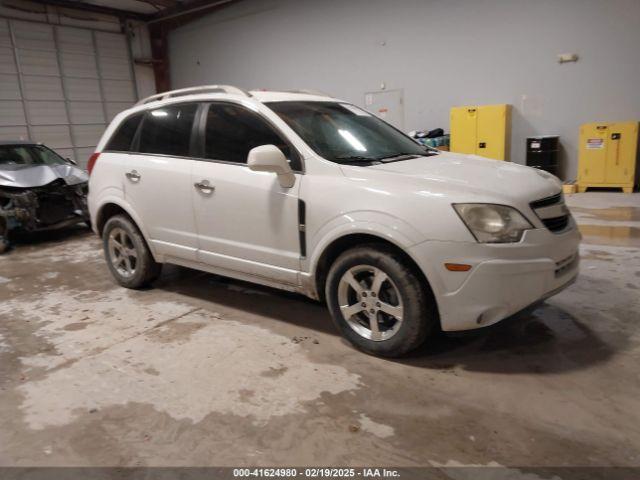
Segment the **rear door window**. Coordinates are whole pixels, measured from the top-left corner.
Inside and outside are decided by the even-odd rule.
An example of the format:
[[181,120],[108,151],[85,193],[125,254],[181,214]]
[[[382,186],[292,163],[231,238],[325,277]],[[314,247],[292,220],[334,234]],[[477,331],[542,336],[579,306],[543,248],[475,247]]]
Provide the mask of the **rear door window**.
[[198,104],[182,104],[164,107],[147,112],[141,128],[138,151],[142,153],[158,154],[174,156],[189,156],[193,123],[198,108]]
[[254,147],[271,144],[277,146],[283,153],[288,160],[293,170],[300,171],[301,167],[297,153],[281,135],[259,115],[240,106],[229,103],[214,103],[209,106],[207,114],[205,129],[205,158],[237,163],[246,164],[249,151]]
[[131,116],[124,120],[120,125],[115,133],[111,138],[104,150],[124,152],[129,152],[132,147],[132,143],[143,115],[142,113]]

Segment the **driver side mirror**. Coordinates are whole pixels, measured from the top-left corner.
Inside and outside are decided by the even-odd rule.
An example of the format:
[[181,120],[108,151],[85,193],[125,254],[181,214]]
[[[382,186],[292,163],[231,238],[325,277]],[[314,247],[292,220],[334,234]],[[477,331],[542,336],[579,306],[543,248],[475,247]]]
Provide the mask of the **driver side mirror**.
[[256,147],[249,151],[247,162],[249,168],[253,171],[271,172],[277,174],[280,185],[285,188],[290,188],[294,186],[295,182],[295,176],[286,158],[280,149],[274,145],[264,145]]

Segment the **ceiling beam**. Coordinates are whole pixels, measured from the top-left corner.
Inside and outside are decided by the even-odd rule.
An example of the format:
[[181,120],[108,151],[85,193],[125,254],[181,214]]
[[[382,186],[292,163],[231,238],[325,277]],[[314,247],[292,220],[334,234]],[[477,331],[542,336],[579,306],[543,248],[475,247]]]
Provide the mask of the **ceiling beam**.
[[148,4],[159,7],[175,7],[183,2],[176,0],[135,0],[142,3]]
[[149,30],[152,53],[152,58],[149,62],[153,68],[157,92],[163,92],[171,89],[169,48],[168,47],[169,42],[168,37],[171,30],[188,23],[210,12],[224,8],[237,0],[187,0],[180,7],[168,8],[159,14],[155,15],[147,24]]
[[178,23],[182,23],[182,19],[187,19],[191,20],[195,16],[200,16],[238,0],[187,0],[178,6],[167,8],[155,14],[149,22],[150,23],[173,21],[178,20]]
[[147,21],[154,17],[150,15],[109,7],[95,5],[73,0],[34,0],[36,3],[55,6],[65,8],[73,9],[114,16],[119,18],[134,19],[134,20]]

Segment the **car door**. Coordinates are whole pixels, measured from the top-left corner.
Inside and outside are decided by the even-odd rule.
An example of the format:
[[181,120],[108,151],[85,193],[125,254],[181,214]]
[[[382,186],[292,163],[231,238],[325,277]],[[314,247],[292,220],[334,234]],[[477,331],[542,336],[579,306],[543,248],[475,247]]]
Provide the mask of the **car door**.
[[301,175],[297,172],[295,185],[291,188],[282,188],[275,174],[251,171],[246,164],[249,151],[256,146],[274,144],[282,149],[295,170],[300,170],[298,153],[265,118],[243,106],[228,102],[210,103],[202,112],[201,141],[200,146],[203,160],[195,163],[192,173],[194,211],[198,234],[198,260],[220,269],[235,271],[293,285],[297,285],[300,266],[300,249],[298,211],[298,197]]
[[189,260],[196,260],[197,242],[196,228],[192,208],[192,195],[191,172],[194,162],[190,155],[195,119],[199,107],[196,103],[171,105],[147,111],[134,141],[134,154],[130,155],[124,172],[125,198],[142,223],[157,254],[167,257],[168,262],[173,257]]

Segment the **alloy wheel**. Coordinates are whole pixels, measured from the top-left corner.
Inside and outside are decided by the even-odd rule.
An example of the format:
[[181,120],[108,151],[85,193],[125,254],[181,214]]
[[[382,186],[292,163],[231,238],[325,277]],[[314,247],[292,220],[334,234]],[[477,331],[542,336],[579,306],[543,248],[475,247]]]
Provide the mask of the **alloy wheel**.
[[110,261],[112,265],[119,275],[125,278],[130,278],[135,274],[138,263],[138,253],[129,234],[122,228],[116,227],[110,231],[108,239],[108,246]]
[[338,300],[340,310],[344,319],[353,330],[364,338],[375,341],[382,341],[390,339],[398,332],[402,324],[404,312],[401,296],[397,287],[385,272],[376,267],[368,265],[357,265],[347,270],[340,279],[338,286]]

